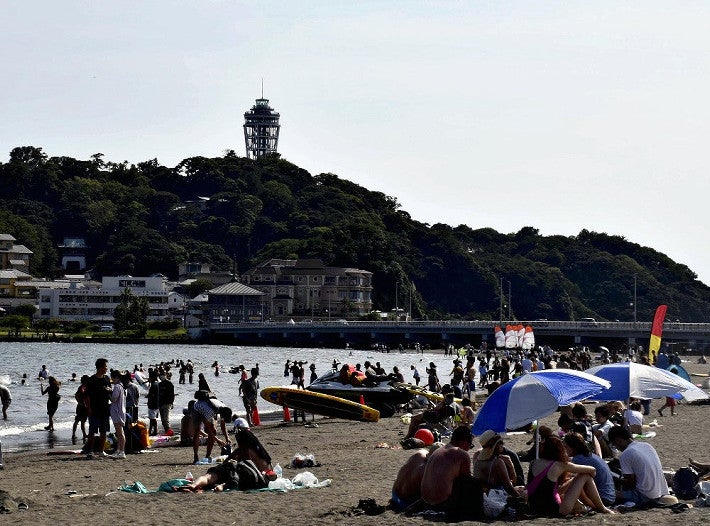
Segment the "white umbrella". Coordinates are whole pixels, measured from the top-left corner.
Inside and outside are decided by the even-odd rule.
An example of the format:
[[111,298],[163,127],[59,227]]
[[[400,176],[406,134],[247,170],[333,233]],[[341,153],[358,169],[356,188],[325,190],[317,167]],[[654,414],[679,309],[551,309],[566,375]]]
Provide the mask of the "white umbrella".
[[679,393],[685,398],[690,401],[710,398],[705,392],[683,378],[664,369],[632,362],[623,362],[597,366],[590,368],[586,372],[609,381],[612,385],[609,389],[594,396],[594,400],[626,400],[630,398],[648,399],[652,398],[669,397]]

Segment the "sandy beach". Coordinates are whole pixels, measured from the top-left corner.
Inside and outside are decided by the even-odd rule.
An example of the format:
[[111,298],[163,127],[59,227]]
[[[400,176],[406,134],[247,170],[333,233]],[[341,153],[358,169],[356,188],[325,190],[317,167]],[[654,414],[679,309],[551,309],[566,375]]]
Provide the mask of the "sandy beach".
[[[290,478],[302,471],[311,471],[319,480],[331,479],[330,487],[296,490],[287,492],[174,494],[130,494],[116,489],[126,481],[139,481],[150,489],[156,489],[163,481],[184,477],[188,470],[197,476],[207,471],[207,466],[192,466],[192,449],[176,447],[160,448],[154,452],[127,456],[126,460],[89,460],[81,456],[49,456],[44,452],[5,454],[5,471],[0,471],[0,503],[10,510],[6,516],[0,515],[0,522],[48,524],[90,523],[159,524],[241,524],[247,522],[260,525],[287,524],[334,524],[338,523],[391,525],[428,523],[428,519],[398,515],[389,510],[378,516],[355,515],[352,511],[360,499],[371,498],[386,506],[397,470],[413,452],[398,447],[406,427],[397,416],[375,423],[362,423],[316,417],[317,427],[305,427],[301,424],[268,424],[253,429],[275,461],[284,466],[284,476]],[[646,421],[658,420],[657,436],[649,440],[657,450],[665,469],[674,470],[687,464],[688,456],[710,463],[710,440],[707,420],[710,406],[681,404],[677,409],[678,416],[658,418],[656,410],[663,402],[656,400]],[[617,516],[596,516],[573,519],[580,524],[698,524],[710,519],[708,508],[697,508],[676,514],[667,509],[629,513]],[[285,468],[296,453],[314,455],[319,466],[305,469]],[[530,435],[508,435],[505,443],[514,450],[522,450]],[[690,371],[706,373],[710,367],[696,364],[695,359],[683,365]],[[530,524],[569,523],[566,519],[553,520],[535,519]],[[556,413],[541,422],[554,427],[557,417]],[[26,503],[29,509],[18,509],[19,503]],[[387,443],[391,448],[378,446]]]

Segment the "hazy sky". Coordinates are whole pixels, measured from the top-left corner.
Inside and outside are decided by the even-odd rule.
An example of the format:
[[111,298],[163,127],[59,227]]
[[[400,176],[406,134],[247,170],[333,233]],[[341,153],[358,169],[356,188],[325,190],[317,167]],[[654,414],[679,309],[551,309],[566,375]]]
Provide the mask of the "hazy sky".
[[506,234],[531,225],[544,234],[576,235],[582,229],[624,236],[630,241],[654,248],[689,266],[706,283],[710,283],[710,244],[705,233],[708,209],[707,142],[710,135],[710,2],[622,1],[567,2],[443,1],[225,1],[3,0],[0,18],[0,159],[6,161],[13,146],[39,146],[48,154],[86,159],[101,151],[107,161],[136,163],[154,158],[169,167],[190,156],[220,156],[229,148],[244,156],[243,115],[262,92],[282,118],[279,151],[283,157],[315,174],[326,171],[396,198],[415,220],[493,228]]

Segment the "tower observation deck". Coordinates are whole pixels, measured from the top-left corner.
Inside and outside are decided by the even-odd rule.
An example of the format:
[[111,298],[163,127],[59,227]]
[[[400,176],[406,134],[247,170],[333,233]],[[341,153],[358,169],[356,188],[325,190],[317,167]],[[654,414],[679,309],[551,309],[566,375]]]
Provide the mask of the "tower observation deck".
[[280,127],[279,120],[280,115],[271,108],[268,103],[268,99],[261,98],[256,99],[254,106],[244,114],[245,122],[243,127],[245,140],[246,152],[248,158],[257,159],[267,155],[277,153],[278,139]]

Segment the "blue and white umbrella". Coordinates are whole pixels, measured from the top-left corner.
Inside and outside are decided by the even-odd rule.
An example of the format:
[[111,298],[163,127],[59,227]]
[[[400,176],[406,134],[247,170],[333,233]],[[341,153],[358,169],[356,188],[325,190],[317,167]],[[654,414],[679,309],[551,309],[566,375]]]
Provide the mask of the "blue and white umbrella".
[[671,397],[679,393],[688,401],[692,401],[709,398],[706,393],[690,382],[678,375],[657,367],[631,362],[623,362],[597,366],[590,368],[586,372],[609,381],[611,385],[610,389],[592,397],[596,400],[606,401],[617,400],[626,400],[630,398],[647,399],[665,397]]
[[610,387],[609,382],[598,377],[583,372],[567,369],[550,369],[528,373],[502,385],[489,396],[478,412],[472,428],[472,434],[479,435],[489,429],[498,432],[503,432],[521,427],[555,412],[559,407],[590,398]]

